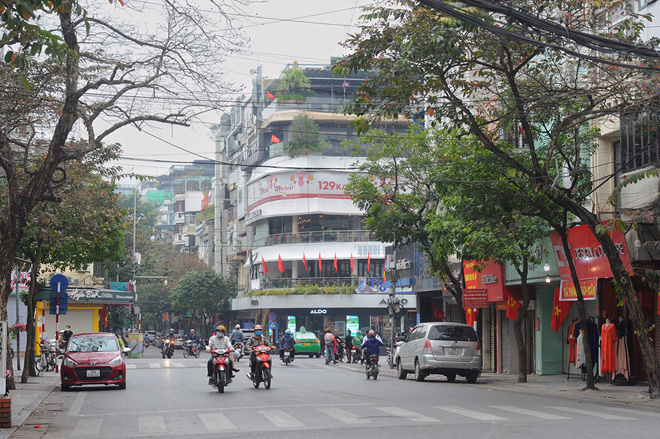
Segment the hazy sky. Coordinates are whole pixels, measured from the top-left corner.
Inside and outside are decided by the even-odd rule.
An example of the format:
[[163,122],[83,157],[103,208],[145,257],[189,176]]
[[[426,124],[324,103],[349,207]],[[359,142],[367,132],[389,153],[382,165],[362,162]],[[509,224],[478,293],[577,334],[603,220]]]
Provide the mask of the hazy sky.
[[[252,4],[246,11],[244,30],[251,40],[249,53],[235,56],[223,68],[228,71],[232,82],[243,85],[245,94],[249,93],[252,76],[249,71],[262,64],[264,77],[277,78],[287,64],[297,61],[301,64],[327,64],[331,57],[344,54],[339,42],[344,41],[349,33],[358,30],[355,26],[361,12],[359,6],[369,3],[365,0],[270,0],[263,3]],[[129,128],[120,131],[107,140],[122,143],[124,158],[118,162],[125,170],[154,176],[165,174],[173,163],[146,162],[132,159],[152,159],[188,162],[202,157],[214,159],[214,143],[209,134],[209,125],[219,121],[219,116],[210,116],[202,123],[198,123],[190,128],[151,128],[146,131],[152,135]],[[171,144],[195,153],[199,156],[182,151]],[[131,183],[126,180],[121,183]]]

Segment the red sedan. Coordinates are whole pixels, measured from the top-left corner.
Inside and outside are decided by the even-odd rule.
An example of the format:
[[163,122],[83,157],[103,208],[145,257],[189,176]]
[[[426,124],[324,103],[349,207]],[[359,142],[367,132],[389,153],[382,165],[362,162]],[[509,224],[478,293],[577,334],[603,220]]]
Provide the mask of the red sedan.
[[[121,351],[117,337],[111,333],[75,334],[70,338],[61,367],[61,391],[68,391],[71,386],[88,385],[118,385],[120,389],[126,389],[126,365],[124,359],[125,352]],[[124,351],[131,351],[127,347]]]

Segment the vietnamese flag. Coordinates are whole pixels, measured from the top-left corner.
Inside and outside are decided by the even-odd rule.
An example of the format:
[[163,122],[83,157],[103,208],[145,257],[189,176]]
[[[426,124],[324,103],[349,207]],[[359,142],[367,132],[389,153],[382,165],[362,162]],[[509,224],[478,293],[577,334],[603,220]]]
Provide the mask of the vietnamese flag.
[[306,272],[310,272],[309,271],[306,259],[304,254],[303,253],[302,261],[305,267],[306,271]]
[[353,272],[354,262],[352,253],[351,253],[350,257],[350,261],[351,275]]
[[367,264],[367,270],[369,276],[370,274],[370,253],[368,253]]
[[283,262],[280,255],[278,253],[278,268],[282,274],[284,273],[285,269],[283,263]]
[[262,255],[262,265],[264,273],[264,274],[268,274],[268,268]]
[[322,264],[322,260],[321,255],[319,252],[318,265],[319,269],[319,273],[322,273],[323,269]]
[[334,264],[335,272],[338,273],[338,266],[336,253],[335,252],[334,259]]
[[107,317],[108,311],[108,306],[109,305],[105,304],[99,312],[99,316],[100,316],[104,323],[104,329],[108,327],[108,315]]
[[281,140],[276,136],[272,134],[271,135],[271,143],[281,143]]
[[509,295],[508,296],[506,308],[506,317],[510,319],[511,320],[515,320],[515,317],[516,319],[518,313],[518,309],[521,305],[513,296]]
[[266,91],[266,95],[271,99],[275,99],[275,97],[272,93],[267,90]]
[[477,308],[464,308],[466,320],[466,323],[472,327],[477,318],[478,310]]
[[573,302],[571,301],[560,301],[560,288],[556,286],[554,294],[554,298],[552,312],[551,328],[557,332],[559,331],[562,323],[569,311],[572,306]]

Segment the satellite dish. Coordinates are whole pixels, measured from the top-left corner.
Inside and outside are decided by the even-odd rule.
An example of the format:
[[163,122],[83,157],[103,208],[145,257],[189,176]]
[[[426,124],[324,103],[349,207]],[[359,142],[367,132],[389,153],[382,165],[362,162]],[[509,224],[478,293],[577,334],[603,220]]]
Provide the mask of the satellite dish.
[[250,69],[249,73],[252,75],[256,74],[255,73],[255,70],[254,69]]

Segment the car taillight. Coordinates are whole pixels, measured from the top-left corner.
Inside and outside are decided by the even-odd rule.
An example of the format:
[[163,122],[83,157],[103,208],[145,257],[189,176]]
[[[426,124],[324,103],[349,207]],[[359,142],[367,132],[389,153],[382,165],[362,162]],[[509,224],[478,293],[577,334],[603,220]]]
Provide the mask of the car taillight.
[[314,340],[313,343],[315,343],[319,344],[321,342],[318,340]]
[[477,355],[481,355],[481,345],[480,341],[478,341],[476,346],[476,350],[475,354]]
[[429,339],[426,339],[424,350],[423,352],[426,354],[431,354],[432,352],[431,344]]

